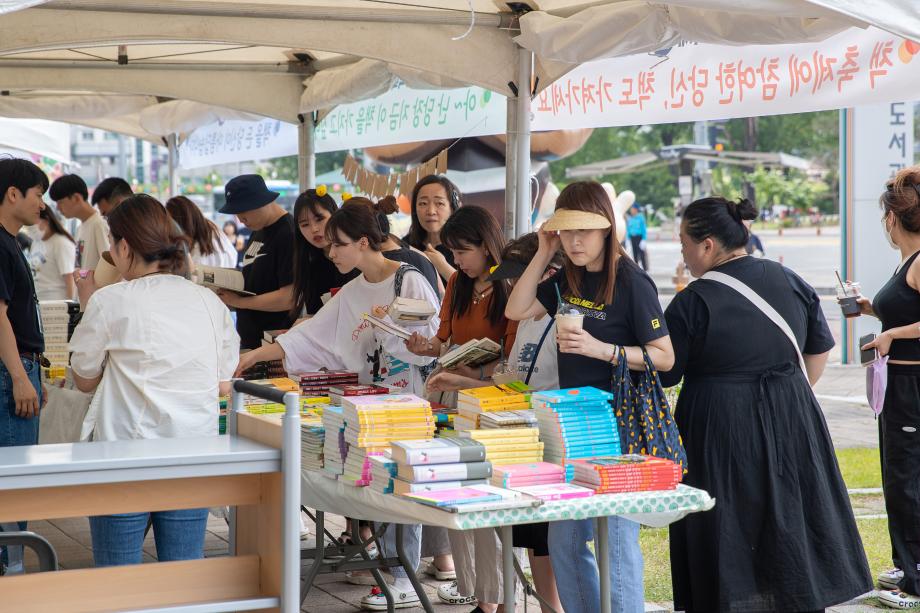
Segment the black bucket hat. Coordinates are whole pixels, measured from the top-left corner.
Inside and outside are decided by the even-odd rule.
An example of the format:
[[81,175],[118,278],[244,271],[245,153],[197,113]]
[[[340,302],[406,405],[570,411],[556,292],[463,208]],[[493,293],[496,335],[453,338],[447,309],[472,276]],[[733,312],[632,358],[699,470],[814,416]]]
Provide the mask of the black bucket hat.
[[243,213],[260,208],[273,202],[279,197],[279,193],[269,190],[261,176],[254,174],[236,176],[226,184],[225,191],[226,204],[218,211],[224,214],[236,214]]

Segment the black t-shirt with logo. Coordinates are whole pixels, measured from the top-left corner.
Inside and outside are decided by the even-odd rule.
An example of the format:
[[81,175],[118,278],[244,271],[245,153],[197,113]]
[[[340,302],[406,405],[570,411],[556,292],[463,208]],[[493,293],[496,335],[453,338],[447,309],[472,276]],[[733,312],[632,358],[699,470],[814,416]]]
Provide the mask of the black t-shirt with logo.
[[38,305],[32,273],[16,238],[0,226],[0,301],[7,303],[7,317],[11,324],[19,353],[40,353],[44,351],[44,341],[38,311]]
[[[252,233],[243,255],[242,272],[245,282],[244,289],[259,295],[277,290],[293,283],[293,247],[295,223],[291,214],[286,214],[271,225]],[[260,347],[264,331],[290,328],[294,321],[286,311],[278,312],[270,312],[239,309],[237,313],[237,330],[241,338],[241,347],[246,350]]]
[[[597,304],[593,302],[604,272],[585,272],[581,290],[582,298],[575,297],[569,290],[564,269],[539,285],[537,291],[537,298],[549,313],[557,313],[558,299],[554,285],[558,283],[563,299],[573,305],[584,314],[584,329],[595,338],[603,342],[626,346],[644,345],[668,334],[667,328],[656,287],[651,277],[642,270],[629,257],[619,257],[617,273],[612,304]],[[597,359],[570,353],[560,353],[558,362],[560,386],[564,388],[591,386],[610,391],[612,384],[612,365]]]

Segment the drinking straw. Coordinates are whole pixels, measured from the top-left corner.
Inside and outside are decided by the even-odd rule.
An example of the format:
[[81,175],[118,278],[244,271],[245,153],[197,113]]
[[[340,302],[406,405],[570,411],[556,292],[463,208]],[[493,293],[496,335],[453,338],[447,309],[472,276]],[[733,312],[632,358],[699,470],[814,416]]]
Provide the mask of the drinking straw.
[[837,270],[835,270],[835,274],[837,278],[842,290],[844,295],[847,293],[842,280]]
[[561,295],[561,294],[558,283],[554,283],[555,290],[557,294],[558,304],[560,308],[563,302]]

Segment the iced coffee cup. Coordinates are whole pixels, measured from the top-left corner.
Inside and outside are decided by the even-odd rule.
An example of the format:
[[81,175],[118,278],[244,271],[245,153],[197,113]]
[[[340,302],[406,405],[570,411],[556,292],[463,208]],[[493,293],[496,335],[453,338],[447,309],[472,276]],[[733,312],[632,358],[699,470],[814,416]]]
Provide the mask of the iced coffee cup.
[[583,329],[583,321],[584,315],[577,309],[571,305],[563,304],[559,308],[555,317],[557,332],[569,332]]
[[859,282],[851,282],[847,281],[842,287],[838,287],[837,292],[837,299],[845,318],[852,318],[860,316],[861,310],[858,300],[861,294],[861,288]]

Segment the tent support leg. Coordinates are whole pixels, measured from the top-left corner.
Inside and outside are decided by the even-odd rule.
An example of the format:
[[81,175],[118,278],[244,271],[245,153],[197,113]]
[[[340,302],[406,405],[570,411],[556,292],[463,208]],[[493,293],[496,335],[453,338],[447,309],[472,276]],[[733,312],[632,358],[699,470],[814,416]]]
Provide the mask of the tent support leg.
[[518,95],[514,101],[516,106],[515,123],[516,140],[515,173],[515,237],[531,232],[532,194],[537,191],[532,189],[531,178],[531,113],[533,70],[534,57],[532,52],[518,47]]
[[315,132],[315,125],[312,113],[305,115],[298,115],[299,122],[298,127],[298,183],[300,192],[315,187],[316,175]]
[[168,152],[168,194],[170,198],[174,197],[179,195],[177,166],[178,164],[178,156],[177,137],[174,132],[166,137],[166,141]]

